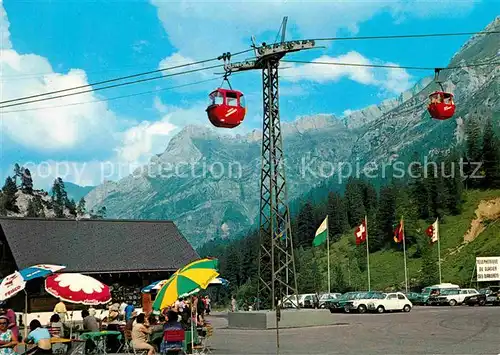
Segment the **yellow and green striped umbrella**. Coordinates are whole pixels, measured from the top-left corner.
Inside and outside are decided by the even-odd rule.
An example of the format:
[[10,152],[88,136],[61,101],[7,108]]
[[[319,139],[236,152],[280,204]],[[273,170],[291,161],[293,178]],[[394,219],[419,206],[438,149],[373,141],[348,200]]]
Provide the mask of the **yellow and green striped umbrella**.
[[173,305],[178,298],[182,295],[188,294],[197,289],[206,289],[212,280],[219,276],[218,269],[218,259],[210,258],[205,258],[193,262],[178,270],[173,274],[159,291],[153,304],[153,309],[160,310]]

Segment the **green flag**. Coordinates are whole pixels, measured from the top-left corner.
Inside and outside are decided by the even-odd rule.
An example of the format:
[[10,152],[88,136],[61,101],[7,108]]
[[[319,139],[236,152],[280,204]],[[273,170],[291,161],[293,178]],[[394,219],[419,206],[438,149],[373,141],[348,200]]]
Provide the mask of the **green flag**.
[[313,246],[318,246],[325,242],[327,240],[328,236],[328,217],[326,217],[320,226],[317,230],[315,234],[315,237],[313,241]]

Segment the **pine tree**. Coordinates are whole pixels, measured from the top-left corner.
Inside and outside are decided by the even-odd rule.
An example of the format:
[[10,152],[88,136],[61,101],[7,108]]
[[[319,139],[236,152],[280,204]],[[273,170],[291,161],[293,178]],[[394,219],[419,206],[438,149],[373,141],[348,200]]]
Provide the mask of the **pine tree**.
[[439,217],[440,219],[444,214],[445,200],[446,200],[444,184],[442,176],[442,172],[440,166],[436,163],[437,164],[429,168],[429,175],[427,179],[427,186],[429,206],[429,211],[430,217],[435,218]]
[[463,185],[459,162],[460,156],[459,152],[453,151],[446,159],[444,165],[444,169],[443,182],[445,191],[444,198],[447,211],[453,215],[458,215],[461,211],[463,200],[462,196],[463,192]]
[[221,266],[221,270],[225,276],[228,281],[235,286],[239,286],[242,282],[240,277],[241,273],[241,256],[240,251],[236,248],[234,244],[229,246],[226,250],[226,256],[225,260],[224,267]]
[[348,215],[348,220],[351,227],[357,226],[364,218],[366,213],[365,207],[363,201],[363,188],[359,181],[351,177],[348,181],[346,187],[345,194],[345,198],[347,207]]
[[364,181],[362,182],[363,190],[363,202],[366,209],[366,213],[369,217],[374,216],[374,215],[378,206],[378,198],[377,193],[375,188],[371,183]]
[[5,199],[4,195],[2,191],[0,191],[0,216],[5,216],[7,215],[7,211],[5,207]]
[[52,196],[51,200],[52,200],[53,209],[57,218],[63,218],[64,216],[64,209],[65,203],[64,196],[60,182],[60,181],[63,181],[59,178],[55,179],[53,184],[52,191]]
[[21,176],[21,189],[24,193],[29,194],[33,194],[33,182],[30,170],[28,169],[24,169],[23,173]]
[[18,182],[18,178],[19,178],[19,182],[22,182],[22,175],[23,168],[17,163],[15,163],[14,168],[14,181],[17,187]]
[[86,212],[86,202],[84,198],[82,197],[79,201],[76,209],[77,215],[79,215],[80,216],[85,214]]
[[3,194],[4,206],[5,210],[11,211],[17,213],[19,213],[19,209],[17,205],[16,206],[17,198],[16,194],[18,190],[15,182],[10,176],[6,178],[5,184],[2,189]]
[[37,217],[44,218],[46,217],[45,214],[44,208],[41,196],[36,195],[32,201],[33,201],[34,209],[37,215]]
[[500,187],[500,143],[498,137],[497,137],[493,128],[492,119],[488,119],[484,129],[482,150],[483,164],[484,178],[482,181],[482,188],[496,188]]
[[327,209],[329,234],[332,242],[337,241],[343,233],[347,231],[349,228],[347,212],[345,205],[344,200],[339,194],[335,192],[331,192],[328,197],[327,205]]
[[379,250],[393,239],[393,233],[396,222],[396,195],[394,185],[382,187],[380,194],[380,202],[376,217],[376,232],[370,234],[369,246],[371,251],[375,251]]
[[342,293],[346,291],[347,286],[342,268],[340,264],[339,263],[335,263],[332,268],[332,273],[333,279],[332,286],[332,290],[336,290],[334,291]]
[[439,283],[439,271],[437,263],[437,254],[433,247],[428,245],[422,246],[422,276],[421,281],[423,285],[431,285]]
[[27,217],[38,217],[38,216],[35,205],[33,198],[32,200],[29,200],[27,208]]
[[419,218],[423,219],[427,219],[429,216],[429,204],[427,186],[423,167],[419,157],[417,153],[414,153],[413,158],[411,165],[411,178],[409,182],[410,192],[410,197],[415,204],[417,208]]
[[78,215],[77,214],[77,207],[75,202],[74,199],[72,199],[67,203],[66,207],[68,208],[70,214],[74,216]]
[[466,159],[467,163],[464,168],[466,176],[469,176],[466,180],[466,186],[469,188],[475,188],[480,186],[480,179],[473,178],[473,174],[476,166],[476,164],[481,164],[483,158],[482,153],[482,141],[481,130],[479,125],[477,119],[472,118],[467,121],[466,129],[467,143],[467,148]]
[[297,218],[297,239],[298,243],[297,247],[302,246],[306,247],[310,247],[314,238],[316,230],[318,226],[316,226],[312,204],[308,201],[301,209]]

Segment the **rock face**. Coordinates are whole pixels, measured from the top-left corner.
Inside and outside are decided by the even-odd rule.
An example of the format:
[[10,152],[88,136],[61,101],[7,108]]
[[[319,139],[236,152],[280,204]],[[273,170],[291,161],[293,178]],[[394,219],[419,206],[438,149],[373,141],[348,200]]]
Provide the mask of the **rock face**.
[[[224,135],[217,130],[199,126],[187,126],[170,141],[164,153],[153,157],[148,165],[117,182],[108,182],[92,190],[86,197],[88,209],[106,206],[108,218],[173,219],[189,241],[197,246],[214,237],[235,237],[258,222],[260,169],[261,132],[256,130],[245,136]],[[400,96],[349,114],[341,119],[330,115],[318,115],[298,118],[295,122],[281,124],[285,148],[289,199],[297,198],[335,173],[340,162],[374,162],[381,165],[396,158],[407,159],[415,152],[431,155],[436,152],[443,151],[464,140],[464,122],[500,112],[500,67],[489,65],[442,71],[444,86],[455,94],[457,109],[455,117],[447,121],[432,120],[426,112],[428,94],[438,88],[430,78],[424,78],[411,89]],[[497,61],[500,45],[498,35],[472,37],[451,60],[450,66]],[[500,30],[500,17],[485,30]]]

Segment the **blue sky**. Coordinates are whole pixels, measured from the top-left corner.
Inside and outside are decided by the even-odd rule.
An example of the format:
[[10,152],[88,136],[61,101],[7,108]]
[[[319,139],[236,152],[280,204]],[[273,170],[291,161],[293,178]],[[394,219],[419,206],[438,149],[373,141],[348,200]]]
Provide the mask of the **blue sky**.
[[[494,1],[341,1],[311,1],[305,6],[303,1],[209,1],[203,2],[146,0],[96,1],[30,1],[0,0],[1,59],[2,100],[81,85],[120,76],[217,56],[227,51],[236,52],[248,48],[250,36],[256,35],[258,42],[273,41],[283,16],[289,15],[287,39],[343,36],[364,36],[394,34],[479,31],[498,15],[499,3]],[[102,173],[103,164],[122,166],[121,176],[164,150],[170,138],[187,124],[209,124],[204,110],[209,92],[220,84],[219,80],[186,88],[91,104],[66,105],[125,95],[214,78],[216,69],[177,77],[7,109],[37,108],[35,110],[0,114],[0,178],[6,177],[15,161],[34,168],[40,185],[44,186],[57,175],[79,184],[97,184],[105,178],[116,179],[118,168],[112,176]],[[347,110],[356,110],[394,96],[431,72],[397,70],[393,71],[341,67],[286,64],[287,69],[281,72],[281,111],[283,120],[294,120],[297,116],[330,113],[340,116]],[[290,55],[286,59],[322,60],[426,66],[444,66],[468,37],[363,41],[321,42],[326,48]],[[237,75],[231,78],[232,85],[246,93],[249,111],[245,123],[235,132],[244,133],[261,126],[261,76],[256,72]],[[244,54],[233,61],[246,59]]]

